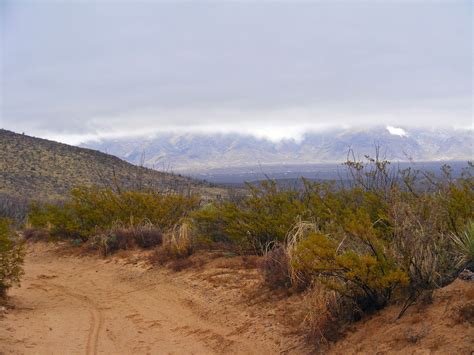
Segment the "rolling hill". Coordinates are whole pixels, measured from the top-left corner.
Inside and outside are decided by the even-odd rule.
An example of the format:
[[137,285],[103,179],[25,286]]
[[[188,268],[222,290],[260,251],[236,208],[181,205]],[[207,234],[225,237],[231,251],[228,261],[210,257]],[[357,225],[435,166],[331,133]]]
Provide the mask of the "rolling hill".
[[124,189],[140,188],[164,191],[187,191],[192,190],[210,193],[212,189],[209,184],[178,175],[161,172],[131,164],[114,156],[90,149],[81,148],[12,132],[0,128],[0,194],[4,194],[34,199],[60,199],[67,195],[71,188],[79,186],[98,186],[115,187],[119,186]]

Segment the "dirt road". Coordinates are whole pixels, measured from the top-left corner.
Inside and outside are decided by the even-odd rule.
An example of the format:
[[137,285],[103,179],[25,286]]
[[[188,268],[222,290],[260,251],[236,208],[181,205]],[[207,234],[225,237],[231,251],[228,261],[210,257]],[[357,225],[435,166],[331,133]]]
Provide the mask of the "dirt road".
[[145,271],[138,266],[130,267],[94,257],[82,257],[60,256],[50,247],[37,245],[30,248],[25,264],[25,274],[21,287],[10,290],[15,309],[9,311],[4,318],[0,318],[0,353],[71,354],[134,354],[140,353],[179,354],[241,353],[250,354],[265,354],[286,352],[293,345],[280,337],[266,332],[264,324],[256,324],[249,314],[235,307],[225,307],[209,293],[200,290],[199,285],[185,284],[168,271]]

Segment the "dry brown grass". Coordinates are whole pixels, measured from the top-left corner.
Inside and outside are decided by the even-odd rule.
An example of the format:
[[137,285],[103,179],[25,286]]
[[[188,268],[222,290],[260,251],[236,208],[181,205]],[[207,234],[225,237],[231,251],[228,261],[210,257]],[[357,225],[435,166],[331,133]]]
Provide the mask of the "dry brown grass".
[[303,311],[305,315],[302,324],[302,330],[308,335],[310,340],[320,346],[324,346],[341,338],[347,325],[354,318],[354,313],[352,305],[348,303],[349,301],[340,296],[337,292],[330,290],[319,284],[314,284],[307,292],[302,303]]
[[153,247],[162,243],[163,239],[163,235],[159,229],[149,222],[146,222],[139,225],[133,226],[128,226],[121,224],[116,225],[104,233],[97,235],[94,239],[95,246],[104,257],[119,250],[127,250],[139,247],[145,249]]

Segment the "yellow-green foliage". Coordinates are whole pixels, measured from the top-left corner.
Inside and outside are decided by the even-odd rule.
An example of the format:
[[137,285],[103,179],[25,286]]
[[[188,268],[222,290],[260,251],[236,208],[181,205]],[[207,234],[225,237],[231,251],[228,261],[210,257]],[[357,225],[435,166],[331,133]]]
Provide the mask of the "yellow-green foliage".
[[33,205],[29,215],[29,223],[34,227],[48,228],[53,235],[72,237],[79,237],[86,239],[97,232],[110,228],[119,222],[132,226],[136,226],[148,221],[163,231],[168,229],[175,225],[180,219],[199,205],[199,199],[194,196],[186,196],[175,194],[161,194],[149,192],[129,191],[118,193],[108,189],[86,188],[78,188],[71,191],[71,198],[62,205]]
[[0,219],[0,298],[4,297],[8,288],[15,284],[19,284],[20,277],[23,273],[22,265],[23,259],[23,255],[22,246],[16,237],[11,225],[11,221],[7,219]]
[[394,289],[400,285],[405,285],[409,282],[407,274],[398,268],[394,260],[388,257],[384,252],[383,242],[372,242],[372,248],[347,249],[342,245],[343,241],[337,240],[321,233],[311,233],[308,237],[300,242],[295,249],[293,260],[293,267],[311,275],[328,286],[344,295],[357,299],[362,299],[372,307],[381,307],[389,300]]
[[258,186],[248,185],[250,196],[242,201],[234,202],[227,201],[209,206],[192,214],[199,233],[207,235],[217,241],[226,241],[231,242],[243,251],[262,254],[270,243],[283,241],[288,231],[295,222],[298,216],[304,216],[307,211],[300,197],[302,193],[292,190],[280,190],[274,181],[265,181]]

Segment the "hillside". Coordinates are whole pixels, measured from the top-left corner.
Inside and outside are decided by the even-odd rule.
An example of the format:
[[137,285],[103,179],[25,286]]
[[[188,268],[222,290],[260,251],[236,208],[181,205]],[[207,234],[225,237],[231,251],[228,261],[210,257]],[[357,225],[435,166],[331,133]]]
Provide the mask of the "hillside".
[[202,172],[212,168],[244,167],[261,165],[295,165],[327,163],[340,163],[346,161],[349,149],[353,149],[356,155],[374,154],[375,145],[379,145],[386,158],[393,161],[444,161],[453,160],[466,161],[474,157],[473,132],[467,129],[429,129],[413,128],[389,130],[386,126],[373,128],[347,129],[336,129],[318,132],[306,132],[299,141],[291,139],[274,141],[243,134],[195,133],[160,133],[153,137],[110,139],[105,139],[99,142],[89,142],[82,145],[85,147],[105,151],[133,163],[139,163],[143,157],[146,166],[171,167],[174,171],[191,172]]
[[65,196],[73,187],[98,185],[99,186],[120,186],[125,189],[134,188],[145,188],[161,190],[185,191],[189,189],[205,189],[207,184],[181,176],[161,172],[133,165],[114,156],[89,149],[81,148],[15,133],[7,130],[0,129],[0,193],[37,199],[56,199]]

